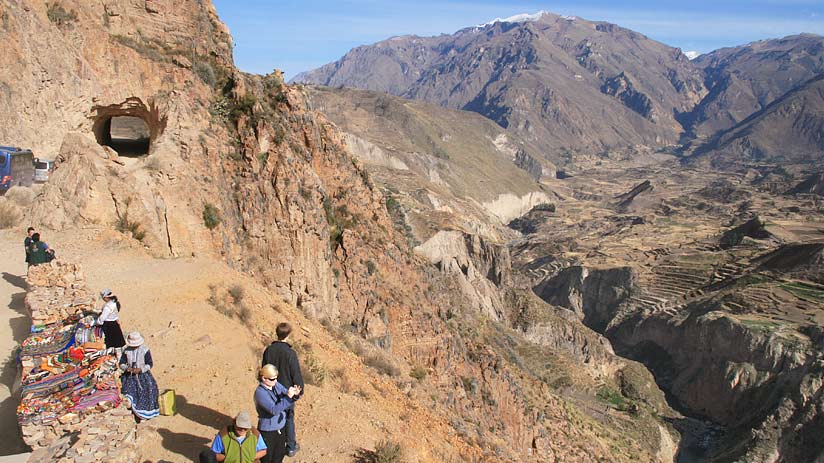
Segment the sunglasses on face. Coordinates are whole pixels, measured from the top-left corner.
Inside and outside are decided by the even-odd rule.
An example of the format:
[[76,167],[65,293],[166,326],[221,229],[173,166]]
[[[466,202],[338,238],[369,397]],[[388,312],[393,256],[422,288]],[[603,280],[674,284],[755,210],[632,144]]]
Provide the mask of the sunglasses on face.
[[241,428],[235,427],[235,431],[238,433],[244,433],[248,431],[248,428]]
[[277,377],[273,377],[269,378],[270,377],[264,377],[264,379],[271,381],[276,381],[277,379]]

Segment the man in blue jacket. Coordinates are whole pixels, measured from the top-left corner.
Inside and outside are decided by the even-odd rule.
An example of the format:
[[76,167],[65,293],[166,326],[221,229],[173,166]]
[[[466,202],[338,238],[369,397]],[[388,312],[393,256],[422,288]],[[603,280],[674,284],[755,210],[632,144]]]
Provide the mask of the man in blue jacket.
[[[292,329],[290,323],[282,322],[277,325],[276,332],[277,340],[271,343],[264,351],[261,366],[270,364],[275,366],[279,373],[277,380],[284,388],[288,389],[294,386],[298,386],[300,391],[296,399],[301,397],[304,385],[297,354],[288,342]],[[287,455],[293,458],[300,448],[296,440],[296,434],[294,416],[294,406],[286,411],[286,423],[285,428],[287,448]]]

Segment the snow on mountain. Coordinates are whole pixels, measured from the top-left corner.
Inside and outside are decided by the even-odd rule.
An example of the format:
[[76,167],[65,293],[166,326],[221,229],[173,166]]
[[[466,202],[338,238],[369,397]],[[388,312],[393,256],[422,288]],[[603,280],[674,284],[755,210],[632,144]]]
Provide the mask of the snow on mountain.
[[477,25],[476,27],[481,28],[487,26],[492,25],[499,22],[504,23],[515,23],[535,21],[539,20],[544,14],[547,14],[547,12],[543,10],[533,14],[524,13],[515,15],[505,18],[496,18],[493,20],[486,23]]
[[692,60],[696,58],[701,55],[701,53],[697,51],[687,51],[683,53],[688,59]]

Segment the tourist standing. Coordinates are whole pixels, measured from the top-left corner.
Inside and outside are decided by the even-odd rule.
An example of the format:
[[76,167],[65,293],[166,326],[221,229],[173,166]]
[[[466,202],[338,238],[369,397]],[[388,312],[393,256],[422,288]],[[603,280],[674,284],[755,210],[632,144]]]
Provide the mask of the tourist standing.
[[[292,331],[291,324],[282,321],[276,327],[276,334],[277,340],[271,343],[264,352],[262,360],[262,365],[270,364],[275,366],[279,373],[278,382],[287,389],[293,386],[298,386],[300,390],[298,398],[302,395],[304,384],[298,359],[297,354],[288,342]],[[300,448],[296,438],[294,414],[294,407],[287,410],[285,430],[287,439],[287,448],[288,456],[293,457]]]
[[297,386],[293,386],[288,389],[278,382],[278,369],[270,363],[262,367],[259,372],[259,378],[260,382],[254,394],[254,398],[259,419],[258,427],[267,446],[267,453],[260,463],[281,463],[287,454],[285,426],[286,422],[286,411],[292,407],[296,396],[300,394],[301,388]]
[[213,441],[211,449],[215,456],[216,461],[227,463],[253,463],[263,458],[267,451],[267,447],[260,432],[252,426],[251,415],[246,411],[242,411],[234,418],[234,423],[218,432]]
[[105,340],[105,344],[108,349],[121,349],[126,343],[122,330],[119,323],[119,312],[121,305],[116,295],[114,295],[110,289],[106,288],[99,294],[104,302],[100,315],[96,321],[96,325],[102,325]]
[[121,377],[121,393],[127,400],[137,421],[150,419],[159,415],[158,386],[150,371],[153,365],[151,353],[139,332],[130,332],[126,340],[126,346],[120,358],[119,365],[123,373]]

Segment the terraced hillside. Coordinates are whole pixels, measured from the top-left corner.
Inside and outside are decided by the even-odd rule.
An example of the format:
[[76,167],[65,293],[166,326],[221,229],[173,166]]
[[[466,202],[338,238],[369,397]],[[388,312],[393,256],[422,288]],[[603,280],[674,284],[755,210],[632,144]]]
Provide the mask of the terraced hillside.
[[824,200],[810,194],[778,195],[757,177],[691,169],[675,169],[663,164],[623,170],[606,168],[583,172],[552,187],[557,191],[570,191],[555,203],[552,211],[534,210],[511,225],[526,234],[513,245],[514,279],[529,286],[547,302],[567,308],[586,324],[609,338],[618,353],[646,363],[677,409],[702,421],[681,423],[681,461],[759,461],[767,455],[782,455],[781,461],[809,461],[824,451],[821,441],[812,436],[821,431],[815,407],[822,405],[820,386],[824,373],[821,369],[824,316],[824,286],[821,281],[822,255],[824,248]]

